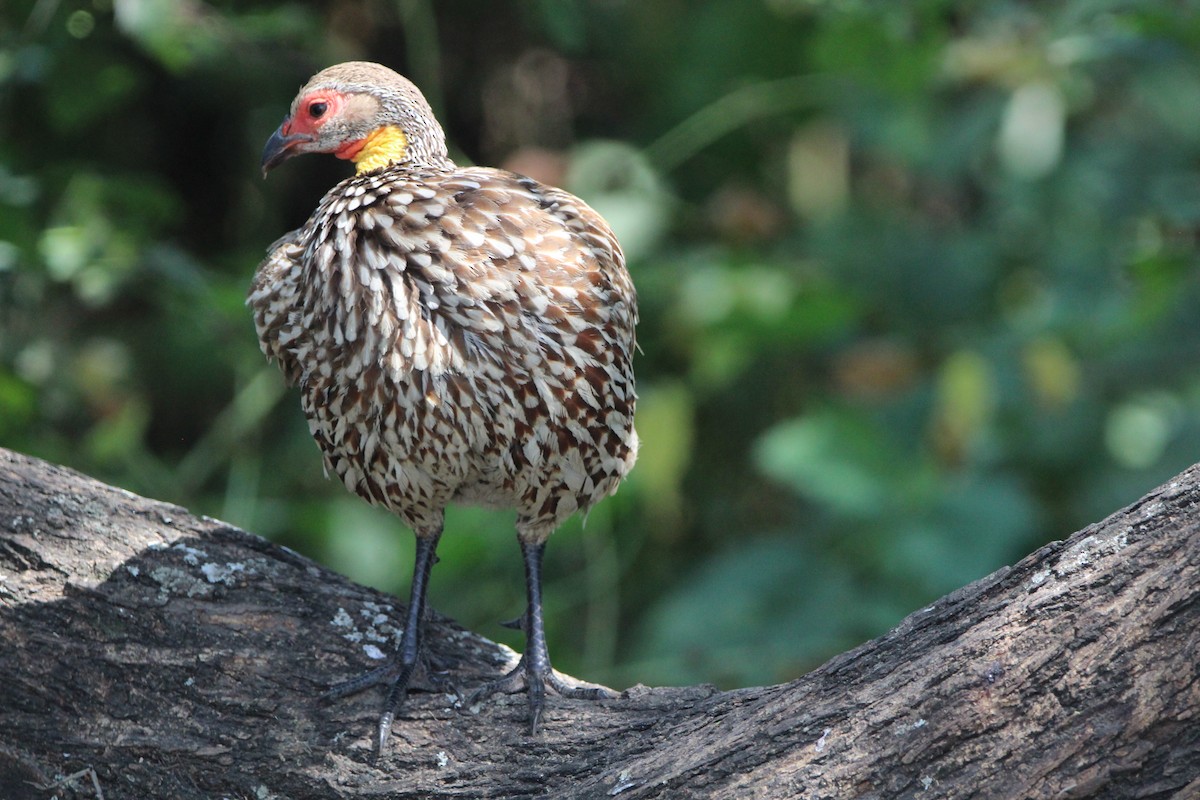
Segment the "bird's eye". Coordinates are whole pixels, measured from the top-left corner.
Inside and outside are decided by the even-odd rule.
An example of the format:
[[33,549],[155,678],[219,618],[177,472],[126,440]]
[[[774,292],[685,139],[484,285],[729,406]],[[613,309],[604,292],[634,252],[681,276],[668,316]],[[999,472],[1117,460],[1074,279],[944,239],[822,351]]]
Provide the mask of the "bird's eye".
[[328,103],[321,101],[311,103],[308,107],[308,113],[311,118],[318,119],[322,117],[328,110]]

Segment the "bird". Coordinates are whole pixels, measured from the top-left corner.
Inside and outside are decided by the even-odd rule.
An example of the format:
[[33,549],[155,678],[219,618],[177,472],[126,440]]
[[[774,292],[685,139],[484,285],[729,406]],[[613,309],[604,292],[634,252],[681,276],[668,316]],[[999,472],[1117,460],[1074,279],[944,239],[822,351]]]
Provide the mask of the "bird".
[[572,686],[554,672],[549,658],[542,612],[542,565],[547,539],[562,522],[615,492],[636,461],[639,442],[634,426],[637,296],[620,244],[606,221],[580,198],[531,178],[496,168],[457,165],[448,155],[446,136],[424,96],[411,81],[381,64],[356,61],[318,71],[301,89],[261,154],[263,175],[297,154],[324,153],[352,162],[356,173],[330,188],[305,224],[274,242],[257,268],[247,297],[261,348],[296,388],[326,470],[361,498],[394,514],[415,533],[416,547],[406,622],[394,656],[386,665],[331,687],[325,696],[336,699],[382,684],[388,691],[375,733],[374,752],[380,754],[416,674],[428,672],[423,637],[427,590],[448,504],[516,510],[515,532],[523,557],[528,605],[515,626],[525,631],[525,650],[513,670],[475,691],[470,705],[498,692],[528,692],[528,734],[537,735],[548,692],[590,700],[616,696],[608,688]]

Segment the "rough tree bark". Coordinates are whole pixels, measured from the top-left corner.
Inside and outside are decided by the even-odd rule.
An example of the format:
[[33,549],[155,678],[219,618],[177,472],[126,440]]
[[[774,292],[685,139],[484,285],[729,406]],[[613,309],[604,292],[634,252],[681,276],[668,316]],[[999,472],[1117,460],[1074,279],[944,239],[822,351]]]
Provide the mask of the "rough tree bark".
[[[567,798],[1195,798],[1200,797],[1200,686],[1196,675],[1200,627],[1200,468],[1195,467],[1117,514],[912,614],[891,632],[786,685],[721,692],[706,687],[629,689],[620,699],[596,703],[551,698],[542,734],[526,737],[524,697],[492,699],[478,709],[454,710],[445,694],[413,694],[379,763],[370,763],[370,735],[381,698],[374,691],[327,706],[316,698],[321,688],[364,667],[361,644],[392,637],[400,609],[397,600],[351,583],[300,556],[218,521],[98,483],[66,469],[0,449],[0,798],[175,798],[544,797]],[[431,624],[430,643],[466,689],[499,672],[512,653],[439,618]]]

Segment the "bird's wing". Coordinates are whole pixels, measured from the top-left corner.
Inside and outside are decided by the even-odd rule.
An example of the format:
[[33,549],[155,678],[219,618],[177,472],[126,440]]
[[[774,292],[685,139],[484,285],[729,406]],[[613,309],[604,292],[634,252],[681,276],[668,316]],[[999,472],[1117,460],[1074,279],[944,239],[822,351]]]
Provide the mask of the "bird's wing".
[[268,358],[277,361],[289,383],[294,384],[299,381],[301,369],[287,345],[296,335],[286,329],[294,316],[293,311],[298,292],[298,283],[301,277],[304,235],[306,227],[288,232],[272,244],[267,255],[258,266],[247,297],[247,304],[251,306],[261,349]]

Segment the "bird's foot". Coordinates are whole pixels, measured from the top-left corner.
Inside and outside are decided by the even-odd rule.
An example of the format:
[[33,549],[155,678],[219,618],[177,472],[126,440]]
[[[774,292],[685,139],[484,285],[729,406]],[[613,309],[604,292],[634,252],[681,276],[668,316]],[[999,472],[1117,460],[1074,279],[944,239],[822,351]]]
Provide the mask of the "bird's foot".
[[497,693],[515,693],[524,690],[528,692],[529,710],[529,735],[536,735],[544,709],[547,689],[560,696],[575,699],[595,700],[616,698],[618,694],[602,686],[574,686],[563,680],[552,668],[548,658],[530,658],[526,653],[511,671],[500,678],[486,684],[475,691],[465,703],[469,707]]
[[387,740],[396,714],[406,699],[409,691],[424,691],[454,694],[457,702],[462,696],[458,689],[442,670],[434,671],[429,657],[422,657],[410,663],[398,658],[380,667],[329,687],[320,697],[327,702],[350,696],[379,685],[388,686],[388,692],[377,727],[374,748],[374,757],[378,758]]
[[461,699],[462,694],[457,685],[450,679],[446,662],[431,655],[423,655],[413,667],[406,667],[399,659],[395,659],[384,665],[350,679],[333,684],[319,697],[324,701],[331,701],[357,694],[372,687],[384,684],[392,686],[407,673],[408,683],[407,690],[452,694]]

